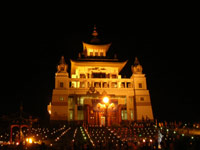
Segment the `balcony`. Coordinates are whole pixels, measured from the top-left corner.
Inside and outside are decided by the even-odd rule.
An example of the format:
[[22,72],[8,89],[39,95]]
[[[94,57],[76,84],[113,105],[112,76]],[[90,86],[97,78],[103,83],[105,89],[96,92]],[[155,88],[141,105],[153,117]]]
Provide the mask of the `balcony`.
[[131,79],[126,78],[120,79],[101,78],[94,78],[96,79],[92,78],[88,79],[84,78],[70,78],[69,81],[67,89],[68,88],[80,88],[84,89],[87,88],[87,89],[92,86],[92,87],[99,88],[133,88],[133,80]]

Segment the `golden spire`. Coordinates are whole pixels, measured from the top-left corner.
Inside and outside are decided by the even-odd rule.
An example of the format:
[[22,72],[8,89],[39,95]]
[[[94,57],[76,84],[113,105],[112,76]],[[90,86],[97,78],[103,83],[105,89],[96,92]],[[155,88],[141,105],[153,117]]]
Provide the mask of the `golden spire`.
[[131,66],[132,73],[135,74],[142,74],[143,69],[139,62],[138,58],[136,56],[135,58],[134,65]]
[[94,29],[92,34],[94,37],[98,36],[98,32],[96,30],[96,25],[94,25]]
[[65,61],[64,56],[62,56],[59,63],[62,64],[66,64]]
[[100,43],[100,41],[98,37],[99,34],[98,33],[96,30],[96,25],[94,25],[94,29],[92,34],[93,38],[89,41],[92,43],[96,43],[96,44]]
[[57,72],[67,72],[68,66],[65,61],[64,56],[62,56],[60,61],[57,67]]
[[134,66],[140,65],[139,61],[137,57],[135,57]]

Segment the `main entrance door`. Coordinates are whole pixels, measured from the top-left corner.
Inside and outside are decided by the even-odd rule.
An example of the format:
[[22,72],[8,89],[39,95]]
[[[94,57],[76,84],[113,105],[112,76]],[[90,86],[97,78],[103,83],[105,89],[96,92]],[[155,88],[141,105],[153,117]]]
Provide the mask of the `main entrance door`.
[[101,126],[105,126],[105,117],[103,116],[101,116],[101,123],[100,121],[101,125],[100,123]]

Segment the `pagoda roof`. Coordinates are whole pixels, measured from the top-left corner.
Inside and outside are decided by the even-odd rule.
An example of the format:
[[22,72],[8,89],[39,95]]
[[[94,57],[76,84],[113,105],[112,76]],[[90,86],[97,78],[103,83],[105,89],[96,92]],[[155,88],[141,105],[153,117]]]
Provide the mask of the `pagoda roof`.
[[83,59],[81,60],[70,60],[71,64],[71,74],[74,74],[77,67],[89,66],[94,67],[117,67],[119,71],[119,72],[123,69],[126,64],[128,60],[121,62],[115,60],[117,59]]
[[84,48],[89,49],[91,48],[92,49],[105,49],[106,51],[107,52],[112,43],[90,43],[82,42],[83,44],[83,49],[86,49]]

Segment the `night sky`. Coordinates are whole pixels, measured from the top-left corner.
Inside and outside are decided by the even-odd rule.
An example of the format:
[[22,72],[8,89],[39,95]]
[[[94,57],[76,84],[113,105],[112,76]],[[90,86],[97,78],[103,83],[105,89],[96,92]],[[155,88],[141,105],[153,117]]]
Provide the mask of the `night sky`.
[[197,92],[198,85],[196,80],[198,76],[198,70],[196,66],[196,57],[200,54],[196,53],[193,46],[196,41],[194,41],[190,30],[174,19],[170,22],[152,22],[147,21],[141,24],[133,23],[126,21],[118,20],[109,22],[102,19],[94,22],[80,21],[76,22],[70,21],[65,22],[40,17],[40,19],[29,19],[25,22],[23,18],[11,21],[16,25],[9,24],[5,24],[3,32],[3,45],[1,53],[1,71],[2,79],[0,101],[0,115],[9,115],[19,111],[20,100],[23,104],[25,112],[33,116],[37,116],[43,118],[47,118],[47,106],[51,100],[52,92],[54,87],[56,67],[62,55],[64,55],[66,61],[70,67],[69,60],[77,58],[79,52],[82,52],[82,41],[90,39],[94,24],[96,24],[99,35],[102,40],[112,42],[112,45],[108,52],[108,56],[113,57],[115,52],[120,60],[128,60],[127,64],[121,72],[122,76],[131,77],[131,66],[134,62],[134,58],[137,56],[142,66],[147,79],[147,86],[150,91],[150,95],[153,109],[154,117],[160,120],[175,120],[200,121],[200,111],[198,103]]

